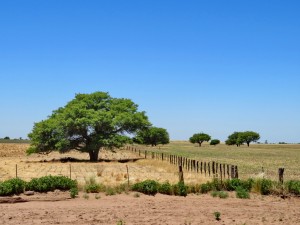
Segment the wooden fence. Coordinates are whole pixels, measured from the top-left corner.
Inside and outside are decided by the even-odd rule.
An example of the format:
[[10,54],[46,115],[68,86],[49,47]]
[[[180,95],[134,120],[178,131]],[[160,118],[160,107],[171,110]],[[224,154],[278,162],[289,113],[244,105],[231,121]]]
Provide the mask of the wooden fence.
[[178,166],[182,166],[182,168],[187,170],[187,171],[199,173],[206,176],[219,178],[220,179],[226,179],[238,178],[238,167],[235,165],[224,164],[213,161],[209,162],[195,160],[180,156],[166,153],[158,152],[154,152],[146,150],[142,150],[131,146],[126,146],[126,150],[134,152],[140,156],[146,159],[151,159],[165,161],[169,162],[171,164]]

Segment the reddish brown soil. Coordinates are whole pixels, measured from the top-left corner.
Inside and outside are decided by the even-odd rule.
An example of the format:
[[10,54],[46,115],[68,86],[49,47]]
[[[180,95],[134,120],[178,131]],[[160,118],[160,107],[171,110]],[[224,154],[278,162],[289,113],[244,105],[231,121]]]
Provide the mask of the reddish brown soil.
[[[95,194],[89,194],[89,199],[85,199],[82,192],[79,197],[75,199],[69,199],[69,193],[54,192],[47,194],[38,194],[29,197],[21,196],[22,198],[30,200],[29,202],[10,204],[0,204],[0,224],[22,224],[26,225],[41,224],[67,224],[78,225],[85,224],[90,225],[102,224],[109,225],[124,224],[128,225],[132,224],[139,225],[147,224],[154,225],[160,224],[167,225],[175,225],[220,224],[240,225],[244,224],[251,225],[255,225],[300,224],[300,199],[295,197],[286,199],[281,199],[280,197],[268,196],[264,197],[252,194],[251,199],[237,199],[232,192],[229,198],[225,199],[214,198],[209,195],[190,195],[186,197],[179,197],[162,195],[148,196],[141,194],[139,198],[135,193],[124,194],[112,196],[106,196],[102,193],[97,195],[101,198],[96,200]],[[217,210],[221,213],[221,221],[215,220],[214,214]]]

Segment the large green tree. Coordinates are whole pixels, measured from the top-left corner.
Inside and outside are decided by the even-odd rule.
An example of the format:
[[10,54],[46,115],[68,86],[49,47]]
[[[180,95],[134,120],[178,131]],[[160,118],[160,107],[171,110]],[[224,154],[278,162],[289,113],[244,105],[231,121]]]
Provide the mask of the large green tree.
[[209,141],[211,138],[211,136],[207,134],[203,133],[197,133],[195,134],[191,137],[190,137],[189,141],[192,143],[198,143],[199,145],[200,148],[202,144],[205,141]]
[[243,143],[241,139],[240,134],[243,132],[235,132],[233,133],[227,137],[229,138],[224,142],[228,145],[236,145],[237,147],[241,145]]
[[246,131],[244,132],[235,132],[228,136],[228,139],[224,142],[228,145],[235,145],[240,146],[241,144],[246,143],[249,148],[250,142],[255,142],[259,140],[260,139],[260,135],[256,132],[250,131]]
[[247,144],[248,148],[251,142],[255,142],[259,140],[260,138],[260,137],[259,133],[252,131],[244,131],[246,132],[242,132],[240,135],[240,138],[242,142]]
[[64,106],[56,110],[45,120],[34,124],[32,132],[28,135],[31,140],[31,146],[29,152],[49,152],[53,150],[57,150],[61,152],[66,152],[75,149],[80,151],[89,153],[90,161],[97,161],[100,149],[103,147],[110,148],[119,148],[132,140],[126,135],[135,133],[140,129],[144,129],[151,125],[145,113],[138,111],[138,106],[129,99],[119,98],[112,98],[108,93],[102,92],[97,92],[90,94],[76,94],[75,98]]
[[169,135],[166,129],[157,127],[149,127],[149,128],[142,130],[138,131],[136,136],[133,140],[138,143],[141,144],[150,145],[155,146],[159,144],[168,144],[170,140],[169,139]]

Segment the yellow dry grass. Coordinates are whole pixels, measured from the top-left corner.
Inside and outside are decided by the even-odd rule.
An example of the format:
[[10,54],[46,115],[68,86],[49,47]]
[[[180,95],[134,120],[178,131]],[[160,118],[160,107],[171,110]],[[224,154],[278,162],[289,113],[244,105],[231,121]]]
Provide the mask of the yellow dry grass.
[[[5,154],[5,156],[0,157],[0,181],[12,178],[16,176],[16,168],[17,170],[17,176],[25,180],[29,180],[36,177],[40,177],[48,175],[56,175],[71,176],[72,179],[76,179],[80,185],[84,185],[88,179],[95,179],[96,182],[111,186],[115,186],[128,182],[128,178],[131,184],[148,179],[152,179],[161,182],[168,181],[173,184],[178,182],[178,168],[175,166],[168,163],[155,160],[146,159],[141,159],[135,162],[130,161],[125,163],[120,163],[115,160],[138,158],[138,154],[122,150],[116,152],[108,151],[100,151],[101,158],[105,160],[113,160],[110,162],[91,163],[87,161],[80,162],[64,163],[52,161],[53,160],[68,157],[84,160],[88,160],[88,154],[75,151],[70,152],[66,154],[60,154],[57,152],[53,152],[47,155],[34,154],[29,156],[26,156],[25,152],[28,147],[28,144],[0,144],[0,153],[9,152],[12,154]],[[206,182],[208,178],[203,177],[199,174],[185,172],[184,177],[186,183],[194,183],[192,184]],[[129,172],[127,175],[127,167]]]

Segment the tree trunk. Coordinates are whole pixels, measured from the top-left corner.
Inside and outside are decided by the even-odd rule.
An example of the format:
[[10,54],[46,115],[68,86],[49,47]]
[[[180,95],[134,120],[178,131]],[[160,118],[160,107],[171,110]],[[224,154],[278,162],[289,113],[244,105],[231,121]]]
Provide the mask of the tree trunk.
[[247,146],[249,147],[250,142],[247,142]]
[[89,151],[90,161],[93,162],[97,162],[98,160],[99,150],[101,149],[96,149],[98,150],[91,150]]
[[201,144],[202,142],[197,143],[199,144],[199,147],[201,147]]

